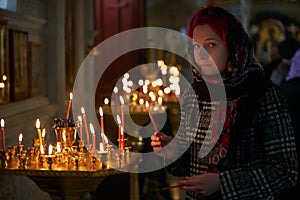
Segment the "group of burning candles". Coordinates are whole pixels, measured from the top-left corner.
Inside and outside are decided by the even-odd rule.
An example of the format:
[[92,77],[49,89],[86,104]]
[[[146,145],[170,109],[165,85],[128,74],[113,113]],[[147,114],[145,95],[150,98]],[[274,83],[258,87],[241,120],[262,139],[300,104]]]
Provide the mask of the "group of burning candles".
[[[126,146],[125,142],[124,123],[124,100],[122,96],[120,96],[121,110],[121,117],[117,114],[118,132],[118,145],[119,149],[124,149]],[[81,107],[82,116],[78,116],[80,139],[81,141],[83,137],[82,129],[84,124],[86,135],[86,142],[87,146],[90,146],[90,140],[88,127],[87,120],[84,107]],[[104,122],[104,116],[102,107],[100,105],[99,110],[100,118],[101,136],[101,140],[99,147],[100,152],[102,151],[106,151],[106,147],[108,143],[107,135],[105,135]],[[44,140],[46,132],[45,133],[45,128],[41,129],[41,124],[39,118],[36,121],[36,127],[38,138],[40,144],[41,152],[44,152],[43,145],[44,147]],[[96,137],[94,128],[91,122],[89,128],[92,135],[92,151],[95,152],[96,150]],[[2,151],[5,151],[5,123],[4,119],[1,119],[2,146]],[[156,124],[152,115],[150,107],[148,102],[145,103],[150,118],[156,132],[158,131]],[[71,91],[70,96],[68,103],[66,114],[66,120],[68,120],[71,107],[72,103],[73,95]],[[21,132],[19,135],[19,143],[22,143],[23,135]],[[49,155],[52,151],[52,146],[50,143],[48,153]]]

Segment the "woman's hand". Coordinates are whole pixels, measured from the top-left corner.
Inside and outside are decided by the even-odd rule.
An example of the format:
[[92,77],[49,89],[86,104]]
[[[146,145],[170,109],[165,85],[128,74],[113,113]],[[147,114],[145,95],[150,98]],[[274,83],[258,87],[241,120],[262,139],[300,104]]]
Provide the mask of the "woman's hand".
[[154,151],[156,151],[160,150],[169,143],[172,139],[172,137],[170,136],[168,136],[161,132],[155,132],[154,135],[151,136],[151,146],[152,146]]
[[217,173],[205,173],[207,174],[196,175],[198,176],[187,177],[183,180],[178,181],[178,184],[182,185],[179,187],[183,190],[191,192],[194,192],[201,195],[206,196],[210,195],[218,191],[220,187],[220,183],[219,174]]

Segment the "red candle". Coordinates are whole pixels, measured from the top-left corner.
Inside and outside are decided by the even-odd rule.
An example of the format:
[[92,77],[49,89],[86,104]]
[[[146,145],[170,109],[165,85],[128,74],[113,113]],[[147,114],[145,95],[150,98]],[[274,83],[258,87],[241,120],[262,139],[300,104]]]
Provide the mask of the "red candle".
[[148,112],[148,114],[151,120],[153,125],[156,132],[158,132],[158,129],[155,122],[151,112],[151,109],[150,109],[148,101],[147,100],[145,104]]
[[2,151],[5,151],[5,132],[4,131],[5,123],[4,119],[1,119],[1,125],[2,139]]
[[124,131],[122,125],[120,128],[121,144],[120,148],[123,149],[124,149],[124,140],[125,142],[124,137]]
[[81,107],[81,111],[83,116],[81,117],[83,117],[83,121],[85,128],[87,140],[87,145],[90,145],[89,137],[89,133],[87,123],[86,116],[85,112],[84,107]]
[[120,96],[121,110],[121,123],[123,124],[121,124],[124,129],[124,100],[122,96]]
[[80,134],[80,140],[82,140],[82,117],[80,116],[78,116],[79,126],[80,132],[79,130]]
[[99,108],[100,119],[101,133],[104,133],[104,124],[103,111],[101,105]]
[[42,133],[42,145],[46,144],[45,143],[44,141],[45,141],[44,137],[45,138],[46,131],[45,133],[45,128],[43,128]]
[[70,98],[68,104],[66,115],[66,119],[69,119],[69,114],[72,102],[73,95],[74,94],[70,93]]
[[121,120],[119,115],[117,115],[118,129],[118,143],[119,141],[118,145],[119,143],[119,148],[121,148],[121,126],[122,128],[121,124]]
[[105,138],[104,131],[104,124],[103,111],[101,105],[99,108],[100,120],[101,130],[101,134],[102,142],[104,150],[106,149],[106,145],[105,140],[104,136]]

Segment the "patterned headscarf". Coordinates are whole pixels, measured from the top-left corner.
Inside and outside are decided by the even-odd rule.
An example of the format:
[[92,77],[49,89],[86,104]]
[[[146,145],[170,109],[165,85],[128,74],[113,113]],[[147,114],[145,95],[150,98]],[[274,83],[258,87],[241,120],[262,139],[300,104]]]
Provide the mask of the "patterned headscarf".
[[288,81],[294,78],[300,77],[300,49],[298,49],[292,58],[290,69],[288,74],[285,79],[287,81]]

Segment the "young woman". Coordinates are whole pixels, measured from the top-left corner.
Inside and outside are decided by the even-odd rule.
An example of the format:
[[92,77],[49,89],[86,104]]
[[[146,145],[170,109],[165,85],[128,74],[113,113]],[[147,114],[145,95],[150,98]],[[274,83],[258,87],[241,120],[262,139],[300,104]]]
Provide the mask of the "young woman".
[[[255,61],[250,39],[239,20],[230,13],[223,9],[212,4],[208,4],[195,12],[188,23],[187,35],[193,39],[192,54],[195,63],[192,67],[194,78],[192,95],[188,92],[182,99],[180,128],[175,138],[168,136],[161,132],[156,132],[151,138],[151,145],[156,153],[167,160],[178,159],[166,167],[173,175],[184,176],[184,179],[179,181],[180,188],[186,192],[186,199],[270,199],[280,193],[287,190],[296,184],[297,174],[297,157],[293,132],[285,100],[279,89],[265,78],[262,67]],[[211,99],[209,87],[225,87],[226,99]],[[218,121],[224,108],[225,118],[224,123]],[[222,83],[216,81],[219,74],[221,73]],[[212,65],[209,61],[214,61],[216,68]],[[221,127],[219,132],[217,127]]]

